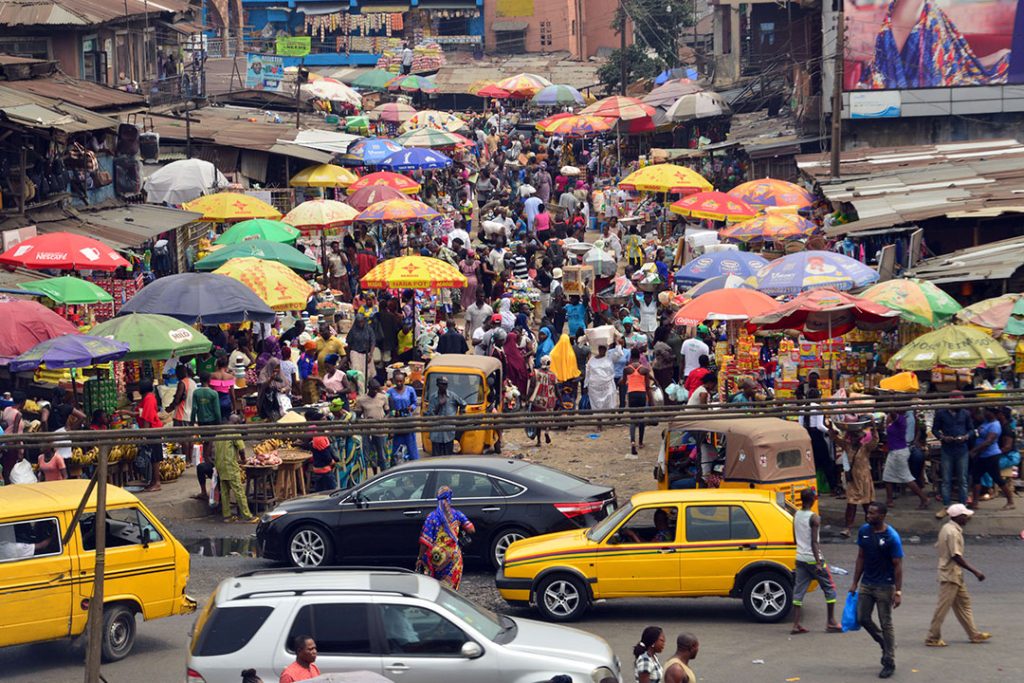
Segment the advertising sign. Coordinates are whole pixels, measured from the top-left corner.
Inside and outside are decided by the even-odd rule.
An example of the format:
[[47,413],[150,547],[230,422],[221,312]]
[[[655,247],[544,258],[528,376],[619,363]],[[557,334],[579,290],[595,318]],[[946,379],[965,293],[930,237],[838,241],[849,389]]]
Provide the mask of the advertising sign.
[[879,118],[898,118],[901,113],[901,99],[900,92],[896,90],[888,90],[884,91],[855,91],[850,93],[850,106],[851,118],[856,119]]
[[299,57],[303,57],[309,54],[311,50],[311,37],[307,36],[298,36],[294,37],[282,36],[276,38],[276,44],[275,51],[278,56]]
[[259,90],[274,92],[281,92],[284,75],[283,57],[279,56],[247,53],[246,58],[246,89]]
[[898,90],[1015,84],[1024,83],[1024,0],[878,0],[844,0],[846,28],[843,77],[845,90]]

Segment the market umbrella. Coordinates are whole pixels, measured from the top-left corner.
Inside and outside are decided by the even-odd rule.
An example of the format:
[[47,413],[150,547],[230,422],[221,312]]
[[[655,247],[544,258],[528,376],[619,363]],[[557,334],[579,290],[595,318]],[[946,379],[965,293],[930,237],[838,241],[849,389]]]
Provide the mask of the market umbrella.
[[441,214],[426,204],[418,201],[407,199],[393,199],[379,202],[370,206],[356,216],[355,220],[360,221],[405,222],[420,220],[431,220],[440,216]]
[[478,97],[496,99],[505,99],[510,98],[512,94],[496,85],[492,84],[481,88],[474,94]]
[[11,372],[23,372],[35,369],[43,365],[48,369],[63,369],[87,367],[123,358],[129,349],[129,345],[123,342],[110,339],[105,337],[72,333],[49,339],[40,343],[11,360],[8,367]]
[[879,276],[878,272],[856,260],[834,252],[822,251],[802,251],[784,256],[771,262],[756,275],[755,284],[758,290],[770,295],[795,295],[810,289],[829,287],[840,290],[847,290],[868,285],[878,280]]
[[430,94],[437,92],[437,87],[433,80],[426,77],[415,75],[402,75],[393,78],[385,84],[387,89],[393,92],[397,91],[406,92],[419,92]]
[[393,102],[379,105],[373,109],[366,113],[371,120],[377,120],[395,123],[401,123],[406,121],[417,113],[416,109],[410,105],[403,103]]
[[344,124],[345,131],[349,133],[364,134],[369,134],[370,120],[366,115],[359,115],[345,117]]
[[543,131],[550,134],[571,137],[582,137],[599,134],[610,130],[612,126],[608,119],[596,116],[577,115],[559,119],[547,124]]
[[402,134],[395,140],[408,148],[418,147],[425,148],[445,148],[463,146],[471,146],[475,144],[467,138],[457,133],[430,128],[418,128]]
[[487,87],[495,84],[494,80],[481,79],[473,82],[466,88],[466,93],[472,95],[477,95],[480,90]]
[[427,170],[442,169],[452,165],[452,160],[440,152],[425,148],[414,148],[393,153],[381,161],[378,165],[382,168],[394,171]]
[[637,98],[621,96],[610,96],[599,100],[581,110],[580,114],[600,116],[620,121],[630,121],[654,116],[655,108]]
[[264,240],[248,240],[236,244],[224,246],[215,250],[202,259],[195,263],[195,270],[200,271],[214,271],[232,259],[241,258],[255,258],[280,263],[295,271],[314,272],[320,269],[316,262],[295,248],[286,244]]
[[960,304],[948,294],[931,282],[910,278],[906,278],[877,283],[860,294],[861,297],[888,307],[899,312],[903,320],[931,327],[938,327],[946,322],[961,310]]
[[24,300],[0,301],[0,319],[3,323],[0,327],[0,358],[8,358],[17,356],[33,347],[39,343],[58,336],[77,333],[77,328],[67,320],[36,301]]
[[202,220],[209,222],[227,222],[258,218],[277,219],[282,215],[277,209],[257,198],[245,194],[230,192],[221,192],[213,195],[207,195],[186,203],[182,206],[185,210],[197,212],[203,214]]
[[732,225],[719,231],[719,238],[742,242],[748,242],[764,240],[783,240],[810,236],[818,229],[816,224],[809,220],[796,214],[784,213],[767,213]]
[[577,89],[567,85],[552,85],[544,88],[536,93],[531,100],[532,104],[538,106],[552,106],[583,105],[584,101],[583,97]]
[[753,289],[753,286],[748,283],[745,279],[735,275],[727,274],[710,278],[691,287],[685,292],[686,299],[693,299],[708,292],[726,289]]
[[429,128],[451,132],[456,132],[467,126],[466,121],[451,113],[437,110],[424,110],[415,113],[402,124],[398,130],[402,133],[422,128]]
[[704,90],[703,86],[684,78],[668,81],[653,90],[641,99],[642,102],[656,108],[669,107],[674,104],[678,99],[684,95],[700,92]]
[[81,305],[113,301],[112,296],[106,291],[94,283],[78,278],[70,276],[63,276],[54,278],[39,280],[27,283],[18,283],[17,286],[21,289],[32,292],[39,292],[45,295],[56,303],[68,305]]
[[886,365],[890,370],[928,371],[940,366],[944,367],[965,369],[984,368],[994,368],[1010,364],[1012,360],[1000,343],[987,334],[970,327],[961,325],[949,325],[927,333],[911,341],[890,358]]
[[348,187],[348,192],[351,194],[365,187],[378,186],[386,186],[406,194],[413,194],[419,191],[420,184],[407,176],[400,174],[387,171],[380,171],[363,176],[359,180]]
[[898,313],[880,304],[832,289],[817,289],[803,293],[771,312],[751,318],[747,326],[749,331],[762,330],[798,330],[807,340],[816,341],[838,337],[854,329],[875,330],[891,329],[898,324]]
[[535,123],[535,127],[539,130],[547,132],[548,128],[556,122],[561,119],[573,117],[578,115],[571,112],[558,112],[540,120]]
[[287,215],[282,218],[282,222],[296,229],[306,232],[313,230],[320,230],[333,228],[351,223],[358,211],[348,204],[334,200],[324,199],[315,199],[303,202],[291,210]]
[[714,91],[700,91],[682,95],[667,109],[666,116],[670,121],[682,121],[728,115],[731,111],[729,105],[721,95]]
[[801,187],[787,181],[769,178],[764,178],[743,183],[730,190],[728,194],[744,201],[755,208],[776,207],[787,207],[800,208],[812,205],[814,200],[810,193]]
[[696,284],[708,279],[723,275],[734,275],[744,278],[754,275],[769,262],[759,255],[748,252],[732,251],[719,251],[704,254],[693,259],[683,266],[675,275],[675,280],[677,284],[687,285]]
[[407,195],[388,186],[382,185],[373,185],[375,186],[364,187],[350,194],[346,199],[346,204],[356,210],[353,214],[353,219],[355,214],[378,202],[390,199],[406,199]]
[[671,204],[669,208],[674,213],[695,218],[722,221],[740,221],[755,217],[758,211],[746,203],[723,192],[715,191],[705,191],[689,195]]
[[364,289],[420,289],[461,288],[467,286],[467,279],[458,269],[444,261],[433,257],[423,256],[404,256],[384,260],[368,272],[359,282]]
[[524,99],[529,98],[545,87],[552,85],[550,81],[540,76],[529,73],[520,73],[495,82],[498,87],[511,93],[513,97]]
[[271,323],[276,320],[276,313],[245,285],[229,277],[213,273],[185,273],[160,277],[144,287],[122,307],[119,315],[134,313],[153,313],[173,317],[190,324],[195,323],[210,325],[250,321]]
[[89,331],[92,336],[111,338],[128,344],[130,350],[121,360],[139,360],[143,359],[164,360],[173,356],[182,357],[208,352],[212,347],[212,342],[204,335],[192,327],[172,317],[155,314],[134,313],[113,318],[96,325]]
[[778,303],[770,297],[755,290],[739,289],[723,289],[703,294],[685,304],[676,312],[673,321],[675,325],[698,325],[707,320],[744,320],[770,312],[778,307]]
[[34,236],[18,243],[0,255],[0,265],[26,268],[36,270],[44,269],[65,270],[89,270],[112,271],[118,268],[130,266],[129,262],[114,250],[98,240],[82,235],[64,232],[55,232]]
[[1021,327],[1020,321],[1015,321],[1015,315],[1024,315],[1024,310],[1019,310],[1018,307],[1024,308],[1024,293],[1009,293],[1000,296],[983,300],[970,305],[957,312],[955,316],[958,322],[973,325],[991,330],[995,336],[1004,332],[1021,335],[1024,331],[1009,332],[1012,322],[1015,329]]
[[290,187],[315,187],[328,188],[347,187],[357,180],[358,176],[348,169],[332,164],[322,164],[308,167],[292,177],[289,182]]
[[686,167],[665,163],[646,166],[630,174],[619,183],[620,188],[637,191],[646,191],[664,193],[685,193],[712,190],[712,184],[696,172]]
[[339,157],[342,162],[359,165],[375,166],[382,160],[393,153],[402,151],[404,148],[398,143],[392,140],[384,138],[367,138],[353,143],[345,154]]
[[359,108],[362,104],[362,97],[357,91],[335,79],[323,78],[313,82],[300,85],[301,93],[307,99],[311,98],[344,102]]
[[296,228],[283,220],[251,219],[234,224],[215,240],[215,244],[222,245],[236,244],[248,240],[264,240],[289,244],[294,243],[301,233]]
[[596,277],[610,277],[615,275],[617,271],[617,263],[614,256],[600,248],[591,248],[584,254],[584,264],[592,267]]
[[156,170],[144,180],[143,185],[148,203],[159,204],[163,203],[176,206],[195,199],[207,193],[228,186],[230,182],[211,162],[199,159],[178,159]]
[[268,306],[276,311],[295,311],[305,309],[313,290],[311,285],[287,266],[275,261],[269,261],[256,258],[233,258],[215,270],[215,274],[228,277],[243,284],[251,290]]
[[355,88],[360,88],[368,90],[387,91],[387,83],[393,79],[395,75],[392,72],[380,69],[374,69],[361,74],[350,83]]

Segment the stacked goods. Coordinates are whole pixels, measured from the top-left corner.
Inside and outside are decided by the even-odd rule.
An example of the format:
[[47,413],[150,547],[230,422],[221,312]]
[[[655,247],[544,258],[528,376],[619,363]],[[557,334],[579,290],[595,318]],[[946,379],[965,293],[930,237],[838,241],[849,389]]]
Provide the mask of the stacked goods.
[[[413,50],[414,54],[411,72],[416,73],[435,72],[447,63],[442,48],[437,42],[428,41],[417,44]],[[402,46],[399,40],[398,44],[382,51],[375,68],[393,72],[397,74],[401,72]]]
[[174,480],[180,477],[186,468],[185,460],[179,456],[173,456],[162,460],[159,464],[159,469],[161,480],[165,482]]
[[97,303],[91,305],[96,321],[101,322],[117,315],[123,305],[137,293],[143,286],[143,278],[141,272],[133,278],[120,278],[107,276],[94,275],[92,281],[111,295],[114,301],[108,303]]
[[[94,465],[97,463],[100,451],[99,447],[95,446],[86,451],[79,447],[73,447],[71,462],[77,465]],[[130,445],[112,446],[108,458],[108,463],[112,464],[123,461],[132,461],[138,453],[138,446]]]
[[117,408],[118,398],[116,380],[109,379],[92,378],[84,383],[83,388],[84,397],[83,404],[84,411],[87,416],[91,416],[96,410],[102,410],[107,414],[112,413]]

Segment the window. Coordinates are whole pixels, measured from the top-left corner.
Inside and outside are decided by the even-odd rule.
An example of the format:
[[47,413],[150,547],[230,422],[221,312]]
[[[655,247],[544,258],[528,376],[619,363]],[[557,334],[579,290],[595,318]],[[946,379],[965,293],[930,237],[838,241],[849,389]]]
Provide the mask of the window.
[[498,478],[492,479],[492,481],[501,496],[514,497],[526,491],[525,487],[507,480]]
[[[162,536],[147,518],[136,508],[107,510],[106,518],[106,548],[112,548],[152,543],[162,541]],[[95,513],[82,514],[80,525],[84,551],[95,551]]]
[[421,607],[409,605],[381,605],[382,618],[389,651],[394,654],[427,655],[459,655],[462,646],[468,639],[460,629],[439,614]]
[[697,542],[758,539],[761,535],[745,510],[738,506],[689,506],[686,511],[686,536],[688,541]]
[[46,38],[20,37],[2,37],[0,40],[0,53],[13,55],[21,57],[46,60],[50,59],[49,40]]
[[500,495],[486,475],[464,471],[442,470],[438,472],[438,489],[442,486],[449,486],[452,490],[454,499],[477,498],[488,498]]
[[35,519],[0,525],[0,563],[39,557],[60,555],[62,551],[61,539],[56,518]]
[[540,43],[541,47],[550,47],[552,44],[552,29],[550,21],[540,21]]
[[219,607],[213,605],[192,646],[192,655],[199,657],[231,654],[243,648],[253,637],[273,611],[272,606],[251,606]]
[[617,534],[617,542],[622,544],[639,543],[670,543],[675,541],[676,520],[678,512],[676,508],[644,508],[637,511],[619,530]]
[[374,481],[358,491],[359,499],[369,502],[377,502],[422,500],[429,475],[428,471],[411,471],[397,474]]
[[318,652],[327,655],[371,655],[371,646],[369,632],[369,608],[368,604],[348,603],[309,604],[301,608],[290,629],[286,647],[289,652],[294,652],[293,645],[294,638],[300,635],[309,635],[315,640]]
[[482,403],[484,399],[483,392],[483,384],[479,376],[471,374],[443,373],[438,372],[429,375],[426,396],[428,402],[437,395],[437,378],[443,376],[449,380],[449,387],[448,391],[450,395],[459,396],[465,402],[470,405]]
[[797,449],[795,450],[778,451],[776,458],[776,465],[778,469],[783,469],[795,467],[799,467],[802,461],[801,456],[801,451]]
[[564,493],[586,484],[584,480],[563,472],[541,465],[530,464],[516,471],[516,475],[530,481],[554,488]]
[[478,606],[446,587],[442,588],[436,599],[438,605],[468,624],[490,640],[496,639],[503,629],[498,615]]

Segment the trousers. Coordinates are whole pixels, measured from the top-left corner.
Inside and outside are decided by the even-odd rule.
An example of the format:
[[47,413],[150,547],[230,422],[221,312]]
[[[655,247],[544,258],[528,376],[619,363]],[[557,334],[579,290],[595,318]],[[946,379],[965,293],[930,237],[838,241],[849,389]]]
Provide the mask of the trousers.
[[[893,586],[884,586],[868,585],[861,583],[857,607],[857,616],[858,622],[864,629],[881,647],[883,652],[882,661],[883,666],[887,664],[895,665],[895,635],[892,614],[892,601],[894,590]],[[873,613],[877,607],[879,624],[873,621]]]
[[215,456],[214,464],[217,470],[219,481],[221,500],[221,507],[223,518],[228,519],[231,515],[231,494],[233,493],[237,504],[240,516],[246,520],[252,517],[248,504],[244,488],[241,481],[239,465],[232,457],[219,457]]
[[944,506],[950,506],[952,499],[952,485],[955,476],[958,486],[958,502],[966,503],[968,496],[968,481],[969,459],[968,450],[966,444],[942,444],[941,449],[941,465],[942,471],[941,494]]
[[939,585],[938,602],[930,626],[927,639],[936,641],[941,638],[941,627],[951,608],[970,639],[976,637],[979,633],[974,621],[971,601],[965,586],[961,583],[942,581]]

